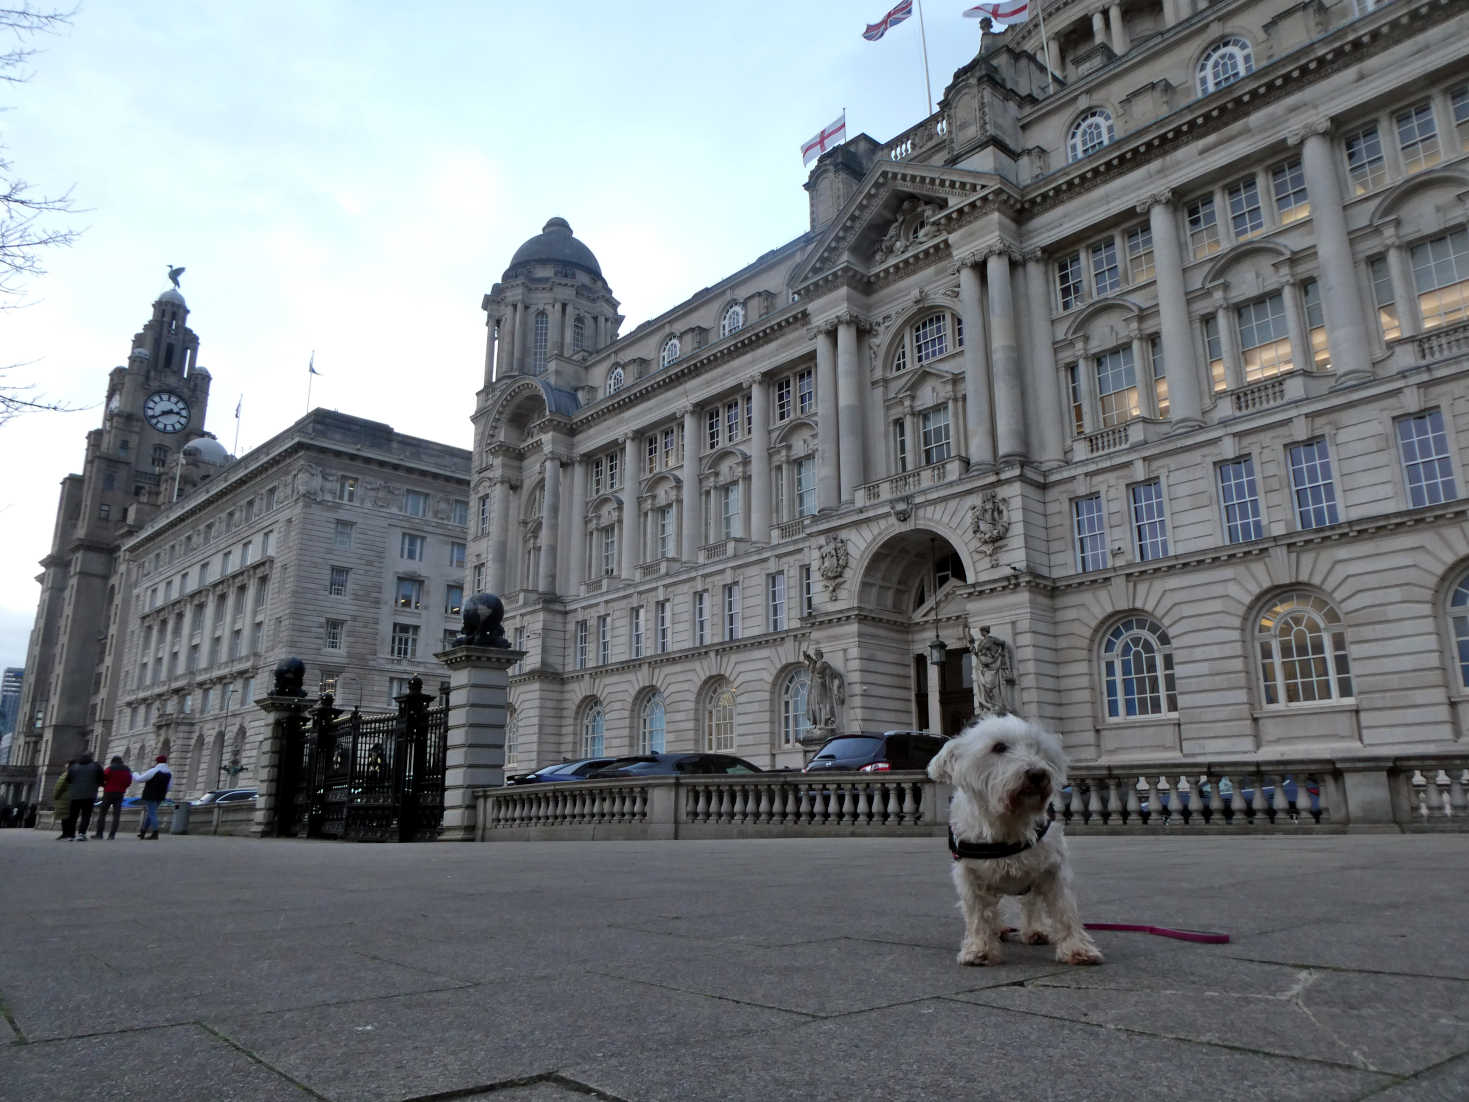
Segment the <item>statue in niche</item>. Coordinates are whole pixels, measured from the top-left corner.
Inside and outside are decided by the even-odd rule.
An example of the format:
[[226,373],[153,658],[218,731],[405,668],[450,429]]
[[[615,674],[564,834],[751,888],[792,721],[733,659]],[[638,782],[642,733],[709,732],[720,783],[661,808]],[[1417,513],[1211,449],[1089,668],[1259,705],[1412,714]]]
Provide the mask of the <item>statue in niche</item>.
[[1013,695],[1016,678],[1011,647],[1007,641],[991,634],[990,626],[982,626],[978,638],[966,623],[965,640],[973,660],[973,679],[976,717],[1013,714]]
[[828,536],[819,550],[819,571],[830,598],[835,598],[839,590],[850,562],[850,557],[845,538],[834,534]]
[[978,504],[971,506],[972,520],[972,529],[980,548],[989,558],[993,567],[1000,545],[1007,537],[1010,527],[1007,503],[994,489],[983,491]]
[[818,732],[823,739],[834,733],[838,724],[839,710],[845,700],[845,678],[826,658],[820,646],[802,654],[809,672],[809,683],[807,697],[807,716],[814,738]]

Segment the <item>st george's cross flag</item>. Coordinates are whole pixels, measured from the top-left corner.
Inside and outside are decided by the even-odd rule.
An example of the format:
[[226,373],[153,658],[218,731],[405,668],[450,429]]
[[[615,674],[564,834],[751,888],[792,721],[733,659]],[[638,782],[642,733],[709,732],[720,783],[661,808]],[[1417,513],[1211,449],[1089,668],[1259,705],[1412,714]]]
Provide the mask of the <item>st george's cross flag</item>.
[[889,30],[909,18],[912,14],[913,5],[912,0],[903,0],[886,13],[881,20],[866,27],[863,36],[866,40],[876,42]]
[[971,18],[989,17],[997,24],[1009,24],[1027,21],[1029,13],[1029,0],[999,0],[999,2],[984,3],[971,7],[962,13],[964,17]]
[[802,146],[803,165],[808,164],[830,149],[845,141],[845,112]]

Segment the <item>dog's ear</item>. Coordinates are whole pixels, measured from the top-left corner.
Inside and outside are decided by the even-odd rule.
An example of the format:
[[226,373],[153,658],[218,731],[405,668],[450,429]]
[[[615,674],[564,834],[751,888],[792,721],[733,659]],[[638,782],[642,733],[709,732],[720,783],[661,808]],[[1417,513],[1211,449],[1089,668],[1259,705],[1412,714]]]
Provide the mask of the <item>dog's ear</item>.
[[927,772],[932,780],[942,783],[948,783],[952,782],[957,739],[950,739],[944,745],[939,752],[930,762],[927,768]]

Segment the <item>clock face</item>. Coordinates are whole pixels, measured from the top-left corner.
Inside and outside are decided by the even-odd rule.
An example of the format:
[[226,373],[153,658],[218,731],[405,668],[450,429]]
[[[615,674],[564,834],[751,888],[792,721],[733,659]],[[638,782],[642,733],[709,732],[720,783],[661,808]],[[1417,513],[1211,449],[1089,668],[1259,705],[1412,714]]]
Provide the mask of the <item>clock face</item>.
[[188,424],[190,416],[190,407],[184,398],[170,391],[159,391],[146,398],[143,409],[147,422],[158,431],[166,433],[175,433],[185,428]]

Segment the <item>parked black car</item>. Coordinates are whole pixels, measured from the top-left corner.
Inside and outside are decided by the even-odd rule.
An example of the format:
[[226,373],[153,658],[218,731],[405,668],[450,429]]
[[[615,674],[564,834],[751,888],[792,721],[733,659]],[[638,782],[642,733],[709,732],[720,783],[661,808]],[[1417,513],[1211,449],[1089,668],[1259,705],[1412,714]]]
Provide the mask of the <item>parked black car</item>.
[[258,800],[258,790],[254,788],[233,788],[231,789],[212,790],[189,802],[194,806],[207,806],[215,804],[226,804]]
[[698,775],[739,774],[764,772],[759,766],[733,755],[717,753],[689,752],[685,753],[653,753],[619,758],[592,773],[588,779],[602,779],[634,776],[679,774]]
[[852,733],[834,736],[823,743],[815,755],[804,767],[803,772],[844,771],[880,772],[894,770],[924,770],[946,742],[947,737],[924,731],[898,730],[894,731]]
[[506,778],[506,785],[517,785],[539,783],[573,781],[585,779],[593,771],[609,764],[617,759],[608,756],[579,759],[546,766],[529,773],[514,775]]

